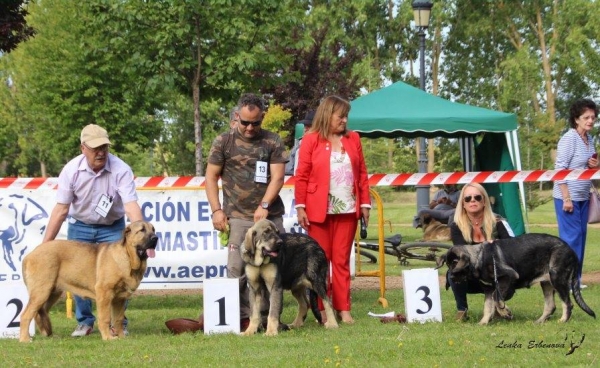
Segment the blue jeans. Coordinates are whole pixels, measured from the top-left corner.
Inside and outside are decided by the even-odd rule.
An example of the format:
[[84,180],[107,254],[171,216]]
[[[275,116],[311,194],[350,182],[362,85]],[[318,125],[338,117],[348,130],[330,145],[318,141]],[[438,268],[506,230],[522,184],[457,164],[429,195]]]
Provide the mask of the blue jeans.
[[559,237],[567,243],[570,248],[574,250],[578,258],[579,263],[578,272],[578,278],[581,279],[582,269],[584,258],[587,233],[587,223],[589,215],[589,200],[581,201],[573,201],[573,212],[567,212],[563,211],[563,200],[554,198],[554,203],[558,226]]
[[[71,218],[68,221],[68,226],[67,239],[90,243],[116,242],[122,238],[125,227],[125,222],[124,218],[116,221],[111,225],[89,225]],[[92,301],[89,299],[85,299],[78,296],[74,295],[76,310],[76,318],[79,324],[84,324],[93,327],[94,323],[96,319],[92,312]],[[123,324],[125,328],[127,325],[127,318],[125,318]]]

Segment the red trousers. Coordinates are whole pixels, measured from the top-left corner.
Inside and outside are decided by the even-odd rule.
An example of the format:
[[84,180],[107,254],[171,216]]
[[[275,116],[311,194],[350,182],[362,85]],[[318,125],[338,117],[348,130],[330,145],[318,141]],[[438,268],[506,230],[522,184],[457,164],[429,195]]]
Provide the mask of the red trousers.
[[[327,259],[330,263],[330,282],[328,282],[328,294],[332,301],[333,308],[338,311],[350,311],[351,304],[350,291],[350,266],[349,264],[351,248],[355,237],[357,226],[357,219],[355,213],[343,214],[327,215],[324,223],[317,223],[311,222],[307,234],[317,241],[325,252]],[[319,300],[319,308],[323,311],[323,307]]]

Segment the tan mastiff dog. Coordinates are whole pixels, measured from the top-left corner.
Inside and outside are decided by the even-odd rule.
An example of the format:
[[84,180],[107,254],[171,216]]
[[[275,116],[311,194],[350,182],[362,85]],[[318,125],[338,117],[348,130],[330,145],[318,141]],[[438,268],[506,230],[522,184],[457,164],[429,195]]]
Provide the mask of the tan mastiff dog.
[[[123,238],[117,242],[96,244],[65,240],[53,240],[40,245],[24,258],[22,272],[29,296],[29,302],[21,315],[20,332],[20,342],[31,341],[28,330],[33,317],[42,336],[52,336],[52,328],[49,316],[49,310],[66,290],[82,297],[95,299],[97,303],[99,329],[103,340],[124,336],[122,324],[124,317],[126,300],[130,298],[140,284],[145,272],[148,258],[154,256],[158,238],[155,234],[155,229],[150,223],[139,221],[127,225],[123,233]],[[116,331],[116,337],[112,335],[109,328],[111,321]]]

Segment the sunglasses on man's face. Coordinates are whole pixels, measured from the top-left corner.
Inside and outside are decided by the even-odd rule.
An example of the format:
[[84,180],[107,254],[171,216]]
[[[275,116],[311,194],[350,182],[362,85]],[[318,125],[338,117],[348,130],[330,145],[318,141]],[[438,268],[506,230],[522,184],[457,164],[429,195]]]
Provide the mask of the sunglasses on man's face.
[[469,203],[467,202],[471,202],[474,198],[475,201],[480,202],[482,201],[483,197],[482,195],[478,195],[472,196],[469,195],[464,197],[464,202]]
[[255,122],[250,121],[246,121],[241,119],[239,119],[239,122],[242,126],[247,127],[248,125],[252,125],[253,127],[257,127],[261,125],[262,121],[263,120],[253,121]]

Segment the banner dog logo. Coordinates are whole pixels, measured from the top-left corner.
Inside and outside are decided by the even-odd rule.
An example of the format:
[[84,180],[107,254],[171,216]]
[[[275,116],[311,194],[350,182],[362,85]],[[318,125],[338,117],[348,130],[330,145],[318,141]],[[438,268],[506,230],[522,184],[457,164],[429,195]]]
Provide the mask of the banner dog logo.
[[249,229],[241,248],[242,258],[246,264],[245,270],[248,281],[251,312],[250,324],[243,335],[255,335],[260,323],[260,307],[262,293],[267,291],[269,295],[269,311],[267,323],[266,336],[277,336],[283,300],[283,290],[290,290],[298,303],[298,313],[290,327],[297,328],[302,326],[308,310],[307,289],[313,290],[322,300],[327,315],[326,328],[337,328],[338,326],[331,304],[327,296],[326,286],[328,271],[328,263],[324,252],[314,239],[305,234],[297,233],[279,234],[275,224],[268,220],[260,220]]
[[540,281],[545,301],[543,312],[537,323],[544,323],[556,310],[554,295],[556,290],[562,302],[562,316],[559,321],[566,322],[570,319],[573,307],[570,297],[570,289],[578,306],[589,315],[595,318],[595,314],[582,298],[577,272],[578,268],[578,259],[574,251],[561,239],[552,235],[531,233],[512,238],[494,240],[493,242],[470,245],[454,245],[438,262],[439,267],[446,263],[449,269],[450,278],[455,282],[462,282],[469,278],[473,278],[479,281],[484,291],[485,297],[483,317],[478,324],[488,324],[493,315],[495,302],[502,306],[504,301],[511,299],[517,289],[528,287]]
[[[26,244],[30,243],[30,239],[27,238],[28,233],[37,232],[41,234],[45,228],[45,224],[35,227],[34,223],[49,217],[47,213],[38,203],[22,195],[12,194],[4,197],[0,198],[0,209],[2,216],[2,221],[0,221],[0,242],[2,246],[2,252],[4,263],[13,272],[19,271],[22,259],[27,250]],[[8,274],[2,270],[5,267],[0,267],[0,274]]]

